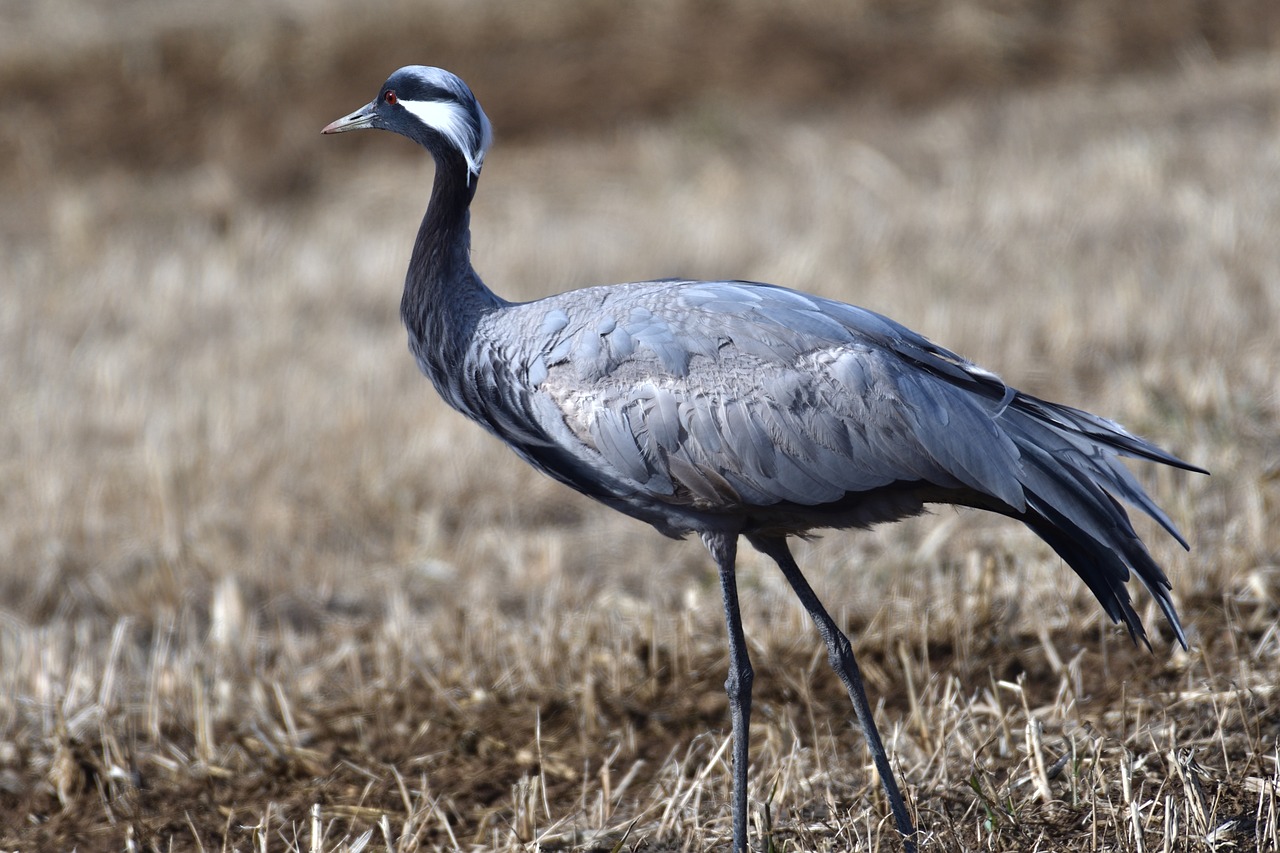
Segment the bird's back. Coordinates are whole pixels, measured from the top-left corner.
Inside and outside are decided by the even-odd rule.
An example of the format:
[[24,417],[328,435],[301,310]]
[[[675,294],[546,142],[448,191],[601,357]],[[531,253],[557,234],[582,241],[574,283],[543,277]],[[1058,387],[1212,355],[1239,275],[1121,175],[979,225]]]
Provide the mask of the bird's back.
[[1164,575],[1147,554],[1113,494],[1139,507],[1183,540],[1117,457],[1136,456],[1186,468],[1186,464],[1110,421],[1019,393],[986,371],[875,312],[769,285],[740,282],[655,281],[584,289],[492,311],[478,323],[463,366],[464,411],[512,446],[526,460],[558,480],[675,536],[718,529],[736,532],[799,533],[815,528],[867,526],[916,514],[929,502],[981,507],[1021,519],[1068,560],[1114,617],[1141,633],[1122,583],[1135,570],[1173,618]]
[[904,481],[980,491],[1021,510],[1020,451],[1001,420],[1021,397],[995,376],[879,314],[773,286],[741,282],[655,281],[578,290],[493,312],[478,324],[467,358],[469,375],[485,390],[475,402],[481,419],[507,441],[540,440],[558,445],[625,488],[705,511],[739,512],[787,502],[816,506]]

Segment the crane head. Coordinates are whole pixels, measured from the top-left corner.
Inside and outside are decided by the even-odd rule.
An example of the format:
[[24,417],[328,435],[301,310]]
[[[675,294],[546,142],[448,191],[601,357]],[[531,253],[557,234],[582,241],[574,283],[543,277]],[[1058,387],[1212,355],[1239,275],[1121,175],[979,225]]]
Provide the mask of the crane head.
[[368,104],[323,128],[321,133],[330,134],[366,128],[390,130],[412,139],[427,148],[440,164],[448,155],[461,157],[469,176],[478,176],[492,139],[491,124],[471,90],[459,77],[443,69],[427,66],[406,66],[395,71],[380,88],[379,95]]

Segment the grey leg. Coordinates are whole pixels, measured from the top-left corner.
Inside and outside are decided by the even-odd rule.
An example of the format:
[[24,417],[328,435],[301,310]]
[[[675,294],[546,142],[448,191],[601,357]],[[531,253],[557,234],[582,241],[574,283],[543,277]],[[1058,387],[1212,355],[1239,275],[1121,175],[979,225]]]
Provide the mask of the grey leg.
[[748,852],[746,833],[747,803],[748,736],[751,708],[752,687],[754,675],[750,662],[739,610],[735,572],[737,535],[724,533],[703,533],[702,538],[718,567],[729,640],[729,670],[725,685],[731,713],[733,745],[733,850],[737,853]]
[[747,536],[755,548],[776,561],[799,599],[813,620],[828,649],[830,663],[846,687],[889,801],[898,831],[902,834],[906,853],[915,853],[915,831],[873,718],[861,675],[848,638],[838,627],[827,612],[795,562],[784,537]]

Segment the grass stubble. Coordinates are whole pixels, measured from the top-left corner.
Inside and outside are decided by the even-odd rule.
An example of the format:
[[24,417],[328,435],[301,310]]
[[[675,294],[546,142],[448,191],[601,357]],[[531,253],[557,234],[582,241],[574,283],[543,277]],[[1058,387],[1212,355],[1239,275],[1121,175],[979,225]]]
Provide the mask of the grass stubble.
[[[725,649],[715,576],[697,543],[672,543],[539,477],[441,403],[413,368],[396,315],[398,288],[432,168],[370,150],[301,201],[250,204],[212,169],[142,185],[109,172],[48,187],[45,228],[12,229],[1,252],[4,393],[0,616],[0,848],[23,850],[703,850],[729,839]],[[1141,474],[1194,544],[1189,556],[1147,523],[1139,528],[1169,575],[1193,648],[1180,653],[1143,592],[1133,590],[1156,651],[1134,648],[1054,555],[1013,523],[952,510],[872,532],[830,535],[799,547],[800,563],[856,644],[886,741],[930,850],[1279,850],[1277,812],[1280,653],[1277,510],[1280,265],[1280,64],[1257,57],[1168,75],[951,101],[911,116],[867,106],[808,116],[702,106],[616,136],[497,147],[488,162],[474,214],[476,267],[501,294],[519,299],[603,281],[677,274],[769,280],[874,307],[995,369],[1024,390],[1109,415],[1214,472],[1210,479],[1142,468]],[[771,850],[897,849],[891,820],[845,699],[806,616],[771,567],[744,552],[739,583],[757,677],[751,776],[753,839]]]

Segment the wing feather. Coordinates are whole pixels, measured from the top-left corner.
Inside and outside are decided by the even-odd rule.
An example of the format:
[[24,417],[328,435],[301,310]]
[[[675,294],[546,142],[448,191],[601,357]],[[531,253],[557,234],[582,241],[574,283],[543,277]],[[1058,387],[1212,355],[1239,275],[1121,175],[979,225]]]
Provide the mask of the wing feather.
[[[882,316],[863,309],[775,287],[748,283],[664,281],[572,292],[538,302],[522,333],[507,332],[506,339],[521,342],[526,381],[539,380],[527,393],[545,395],[566,427],[557,434],[575,437],[569,450],[589,468],[621,479],[619,490],[647,491],[673,504],[768,507],[782,502],[810,507],[903,482],[974,491],[1017,513],[1027,509],[1025,448],[1029,443],[1070,455],[1099,493],[1104,488],[1143,509],[1177,535],[1169,521],[1115,457],[1116,451],[1165,460],[1127,432],[1105,446],[1098,440],[1120,428],[1102,419],[1016,394],[994,375]],[[1048,498],[1075,524],[1084,524],[1083,509],[1063,488]],[[507,322],[520,323],[518,307],[508,312]]]
[[1087,583],[1112,618],[1126,623],[1135,638],[1146,637],[1123,584],[1135,573],[1156,598],[1181,641],[1185,642],[1169,593],[1169,583],[1134,531],[1118,497],[1150,515],[1185,546],[1187,542],[1123,464],[1122,455],[1199,471],[1109,420],[1019,393],[989,372],[874,312],[770,286],[738,282],[663,281],[577,291],[495,312],[490,326],[477,328],[458,375],[436,380],[446,398],[510,444],[522,457],[563,482],[675,535],[702,529],[716,515],[794,533],[820,526],[864,525],[917,512],[925,500],[969,504],[1020,518],[1055,549]]

